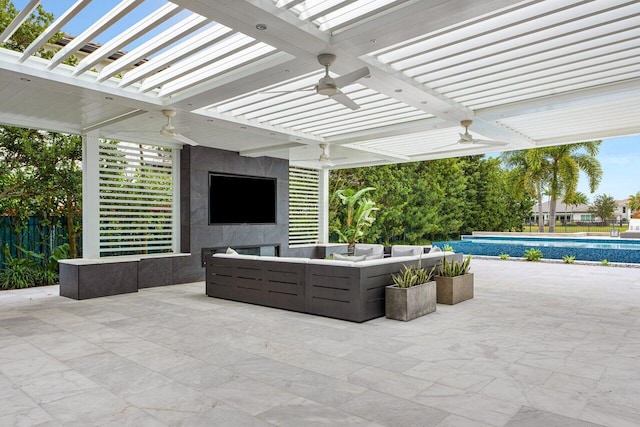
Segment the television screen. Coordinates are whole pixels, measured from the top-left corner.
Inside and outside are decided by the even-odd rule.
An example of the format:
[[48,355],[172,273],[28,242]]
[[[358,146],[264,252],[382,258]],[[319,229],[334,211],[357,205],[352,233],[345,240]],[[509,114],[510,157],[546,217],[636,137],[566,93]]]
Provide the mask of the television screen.
[[215,173],[209,173],[209,224],[276,224],[277,182],[275,178]]

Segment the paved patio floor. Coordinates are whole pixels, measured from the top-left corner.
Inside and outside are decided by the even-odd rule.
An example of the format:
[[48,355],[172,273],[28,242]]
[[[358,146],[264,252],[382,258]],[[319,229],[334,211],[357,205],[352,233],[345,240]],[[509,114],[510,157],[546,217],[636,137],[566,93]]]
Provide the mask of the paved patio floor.
[[476,280],[476,298],[454,306],[438,305],[436,313],[406,323],[382,318],[359,324],[206,297],[203,283],[149,289],[133,294],[82,301],[59,298],[57,286],[0,293],[0,426],[269,426],[355,425],[372,426],[639,426],[640,418],[640,269],[477,259],[471,264]]

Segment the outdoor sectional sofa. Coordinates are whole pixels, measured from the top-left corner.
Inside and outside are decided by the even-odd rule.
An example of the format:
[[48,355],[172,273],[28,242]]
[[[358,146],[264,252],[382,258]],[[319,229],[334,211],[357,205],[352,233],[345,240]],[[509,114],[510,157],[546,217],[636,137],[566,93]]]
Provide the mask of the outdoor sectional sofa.
[[385,315],[385,287],[392,283],[391,275],[401,270],[404,265],[417,265],[421,257],[421,265],[428,269],[440,264],[443,258],[461,260],[463,255],[450,252],[439,252],[417,255],[373,259],[357,262],[320,259],[224,254],[214,254],[206,262],[206,292],[208,296],[238,301],[358,322],[362,322]]

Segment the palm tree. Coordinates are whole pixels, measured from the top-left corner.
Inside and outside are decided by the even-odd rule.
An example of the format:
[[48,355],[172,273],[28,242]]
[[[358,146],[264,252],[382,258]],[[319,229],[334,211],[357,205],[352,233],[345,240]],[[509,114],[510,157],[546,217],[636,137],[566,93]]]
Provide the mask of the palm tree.
[[589,200],[587,196],[587,195],[582,192],[575,192],[571,198],[568,198],[566,194],[562,202],[567,206],[571,206],[574,208],[578,206],[579,205],[585,205],[589,204]]
[[508,176],[509,181],[514,189],[522,194],[527,194],[537,199],[538,209],[538,222],[539,232],[544,232],[544,220],[542,212],[542,199],[544,192],[543,184],[545,180],[545,169],[544,158],[541,151],[537,149],[531,149],[506,152],[502,153],[501,158],[505,165],[511,169]]
[[637,210],[640,210],[640,191],[639,191],[634,195],[630,195],[628,198],[628,205],[631,210],[632,213]]
[[559,197],[563,197],[564,200],[571,200],[576,192],[580,170],[587,175],[591,192],[595,191],[602,177],[602,168],[596,157],[601,141],[588,141],[579,143],[530,149],[525,151],[504,152],[502,158],[506,165],[513,168],[511,172],[516,174],[516,180],[526,192],[536,197],[538,201],[539,215],[539,232],[544,231],[544,223],[542,215],[542,194],[549,194],[549,232],[555,232],[556,210],[556,204]]
[[580,171],[584,172],[588,178],[590,191],[594,192],[599,184],[602,177],[602,169],[600,163],[596,157],[599,151],[600,141],[590,141],[571,144],[540,148],[546,161],[547,189],[550,196],[549,217],[549,232],[555,232],[556,204],[558,198],[564,195],[564,199],[571,200],[576,192]]

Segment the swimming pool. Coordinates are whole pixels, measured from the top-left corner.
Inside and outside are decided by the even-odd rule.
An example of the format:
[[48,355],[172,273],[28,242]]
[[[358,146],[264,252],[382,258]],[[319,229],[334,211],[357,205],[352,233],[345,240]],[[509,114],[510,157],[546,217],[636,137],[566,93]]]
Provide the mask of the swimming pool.
[[550,259],[560,259],[564,256],[574,256],[576,260],[593,261],[607,260],[611,262],[628,263],[640,263],[640,240],[628,239],[561,238],[524,236],[520,237],[512,236],[462,236],[462,240],[433,242],[438,246],[450,245],[457,252],[475,255],[498,256],[502,254],[507,254],[511,257],[523,257],[524,251],[531,248],[538,248],[543,254],[543,258]]

